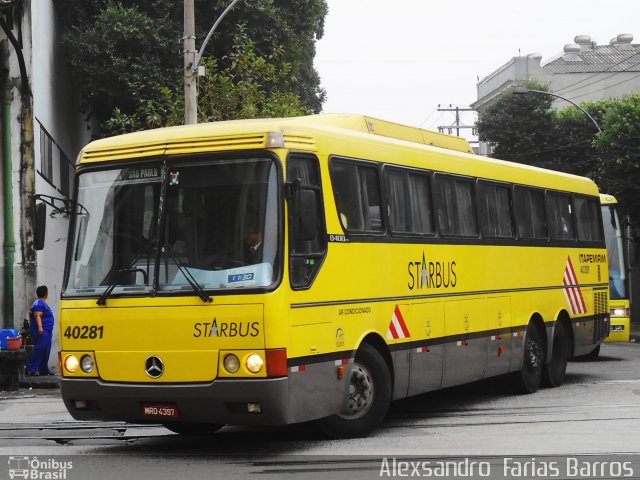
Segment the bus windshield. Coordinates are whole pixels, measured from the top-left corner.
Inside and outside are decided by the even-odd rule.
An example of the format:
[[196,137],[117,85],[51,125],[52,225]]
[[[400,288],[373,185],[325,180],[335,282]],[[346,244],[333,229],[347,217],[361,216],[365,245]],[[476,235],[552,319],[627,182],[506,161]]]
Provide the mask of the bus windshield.
[[622,231],[618,216],[617,209],[612,205],[602,205],[602,214],[609,264],[610,294],[612,299],[622,298],[626,297],[624,257]]
[[278,235],[277,180],[275,164],[271,159],[253,158],[238,160],[221,160],[174,164],[151,163],[140,166],[80,173],[78,183],[78,203],[84,207],[77,212],[66,285],[64,295],[97,295],[111,288],[115,294],[192,291],[194,281],[201,289],[231,289],[269,286],[273,284]]

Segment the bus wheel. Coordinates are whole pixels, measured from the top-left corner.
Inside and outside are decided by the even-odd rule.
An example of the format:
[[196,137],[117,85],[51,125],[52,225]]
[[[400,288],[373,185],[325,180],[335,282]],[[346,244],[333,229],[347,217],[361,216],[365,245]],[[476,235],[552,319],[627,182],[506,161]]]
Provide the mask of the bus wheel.
[[544,348],[538,332],[533,323],[529,323],[526,332],[523,363],[521,370],[514,374],[514,382],[516,389],[519,393],[528,394],[536,392],[540,386],[542,374],[544,357]]
[[199,436],[211,435],[220,429],[225,425],[216,424],[181,422],[176,422],[174,423],[167,423],[163,424],[164,427],[173,432],[183,435],[201,435]]
[[341,413],[318,420],[318,427],[327,435],[333,438],[339,438],[362,437],[367,435],[381,423],[387,412],[391,399],[391,375],[388,367],[380,353],[370,345],[365,343],[359,348],[354,361],[350,382],[348,400]]
[[550,361],[544,366],[543,373],[543,385],[550,387],[558,387],[563,383],[565,375],[569,353],[569,341],[566,329],[563,323],[557,322],[554,331],[552,342],[552,352]]

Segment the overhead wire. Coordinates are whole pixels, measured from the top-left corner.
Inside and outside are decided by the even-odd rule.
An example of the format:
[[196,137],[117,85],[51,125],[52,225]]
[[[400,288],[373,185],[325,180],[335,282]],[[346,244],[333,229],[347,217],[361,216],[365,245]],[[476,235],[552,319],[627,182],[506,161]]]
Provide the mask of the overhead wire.
[[425,123],[430,119],[433,114],[437,112],[437,109],[434,109],[421,123],[418,128],[422,128]]
[[595,90],[572,97],[567,97],[573,100],[593,94],[616,86],[630,81],[640,77],[640,73],[638,74],[614,84],[603,87],[596,90]]
[[[585,78],[568,85],[559,89],[554,92],[559,93],[567,93],[574,90],[571,88],[595,77],[611,71],[611,69],[623,63],[636,56],[640,55],[640,51],[638,51],[633,54],[620,61],[601,72],[597,72]],[[612,76],[629,71],[629,69],[634,67],[640,65],[640,62],[639,62],[623,70],[617,72],[613,72],[610,76]],[[605,77],[589,84],[590,85],[597,82],[605,79],[610,77]],[[589,85],[584,85],[577,88],[583,88]]]
[[[581,90],[586,88],[590,86],[604,81],[614,76],[635,71],[640,71],[638,70],[631,70],[635,67],[640,66],[640,62],[635,64],[627,67],[627,69],[611,73],[605,77],[599,78],[589,83],[570,89],[566,91],[562,91],[562,95],[566,95],[577,90]],[[600,74],[605,73],[604,71]]]

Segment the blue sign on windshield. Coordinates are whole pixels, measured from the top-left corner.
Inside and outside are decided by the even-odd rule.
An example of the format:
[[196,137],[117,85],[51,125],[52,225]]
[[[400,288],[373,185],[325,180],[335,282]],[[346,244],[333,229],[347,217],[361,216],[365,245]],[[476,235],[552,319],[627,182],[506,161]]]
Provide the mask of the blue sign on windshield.
[[228,275],[228,279],[227,283],[234,283],[241,282],[250,281],[254,279],[254,273],[252,272],[253,273],[248,273],[236,274]]

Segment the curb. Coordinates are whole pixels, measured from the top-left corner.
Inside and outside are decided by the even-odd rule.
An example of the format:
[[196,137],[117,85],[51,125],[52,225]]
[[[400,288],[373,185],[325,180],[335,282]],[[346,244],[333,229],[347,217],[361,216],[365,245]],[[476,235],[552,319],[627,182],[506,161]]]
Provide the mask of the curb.
[[630,342],[639,343],[640,343],[640,324],[632,322],[631,325],[630,330],[631,328],[630,337]]
[[26,377],[21,373],[19,381],[19,388],[42,389],[56,389],[60,388],[60,378],[58,375],[50,376],[44,376]]

